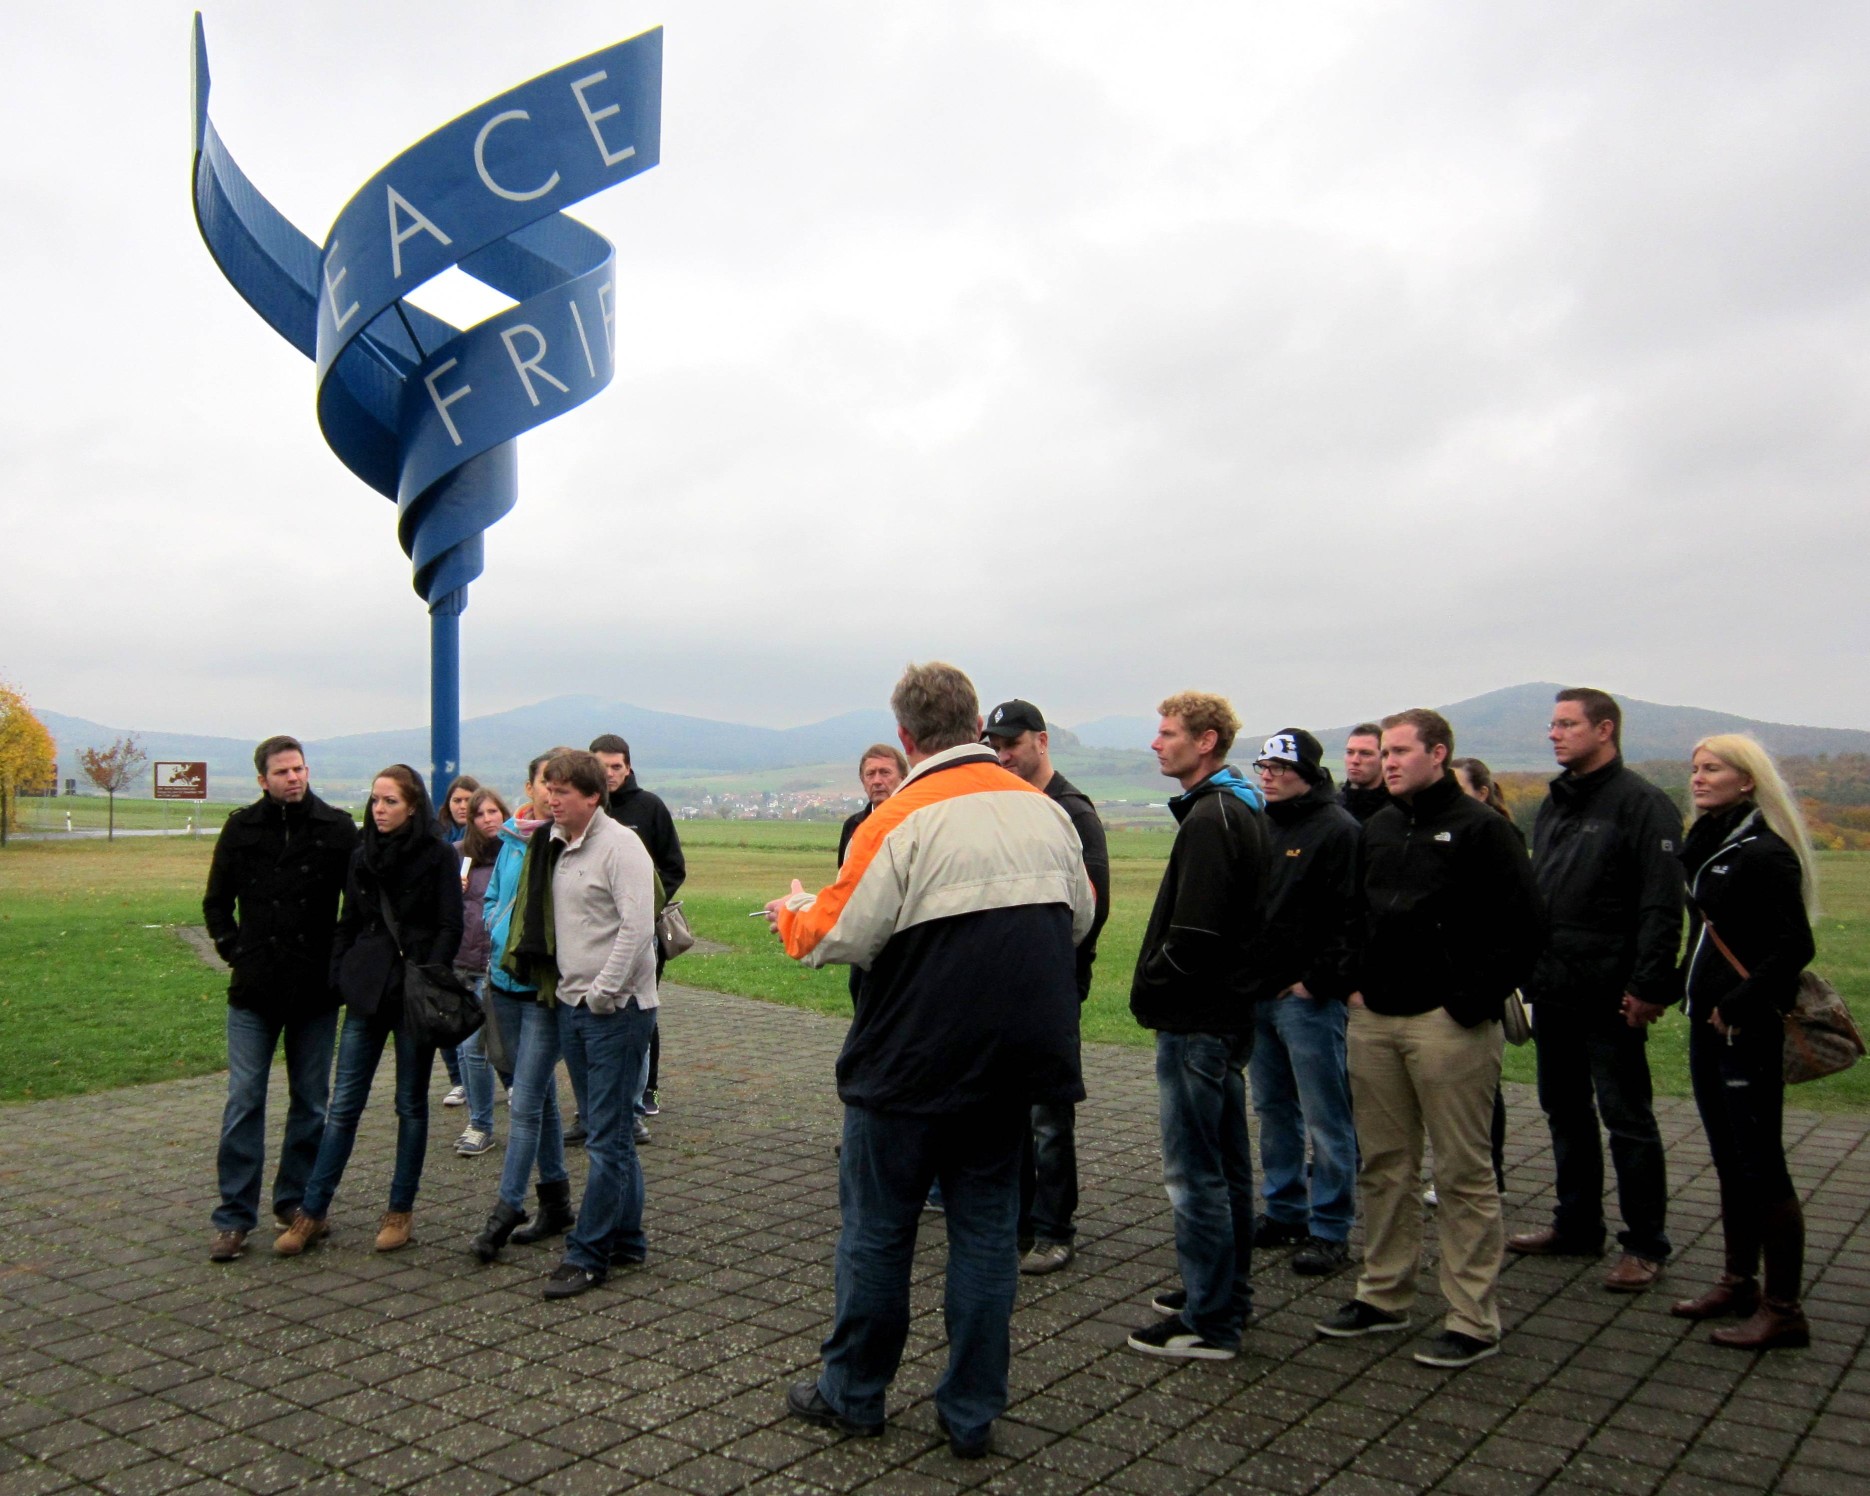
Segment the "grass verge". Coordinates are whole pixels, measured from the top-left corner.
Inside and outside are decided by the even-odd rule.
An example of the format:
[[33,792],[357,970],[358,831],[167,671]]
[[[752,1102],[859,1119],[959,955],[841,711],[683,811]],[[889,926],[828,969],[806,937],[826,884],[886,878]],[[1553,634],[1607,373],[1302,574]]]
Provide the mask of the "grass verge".
[[[73,1094],[212,1071],[224,1064],[224,985],[175,935],[172,926],[200,923],[199,899],[212,849],[208,839],[139,839],[117,842],[15,843],[0,860],[0,1051],[9,1061],[0,1074],[0,1102]],[[689,822],[681,827],[691,873],[682,898],[697,933],[729,948],[720,954],[684,956],[669,971],[670,980],[843,1017],[850,1012],[846,968],[807,969],[786,959],[762,921],[746,917],[798,878],[810,889],[835,875],[835,824]],[[1114,903],[1082,1022],[1087,1041],[1150,1044],[1128,1012],[1128,979],[1171,840],[1164,832],[1119,831],[1112,833]],[[1862,1022],[1870,1019],[1870,854],[1832,853],[1820,857],[1827,913],[1818,924],[1819,968],[1840,987]],[[1796,1106],[1849,1111],[1870,1110],[1870,1062],[1845,1074],[1799,1088],[1789,1098]],[[1685,1020],[1673,1014],[1651,1033],[1651,1059],[1658,1093],[1687,1095]],[[1507,1051],[1507,1079],[1533,1080],[1533,1050]]]

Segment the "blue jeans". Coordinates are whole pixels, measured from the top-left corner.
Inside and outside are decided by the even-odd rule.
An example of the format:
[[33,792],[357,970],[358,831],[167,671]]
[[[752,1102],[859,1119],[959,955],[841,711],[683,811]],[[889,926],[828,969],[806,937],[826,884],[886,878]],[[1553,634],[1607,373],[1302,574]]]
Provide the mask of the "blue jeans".
[[1030,1109],[1030,1126],[1022,1148],[1019,1238],[1037,1242],[1070,1244],[1075,1237],[1074,1217],[1078,1202],[1077,1162],[1075,1144],[1075,1107],[1074,1103],[1034,1104]]
[[272,1208],[276,1214],[288,1216],[301,1205],[306,1181],[315,1163],[325,1123],[337,1014],[334,1010],[294,1020],[273,1019],[244,1008],[228,1006],[226,1023],[229,1076],[217,1161],[220,1202],[211,1221],[217,1230],[251,1231],[256,1225],[266,1149],[265,1115],[270,1068],[281,1037],[284,1041],[289,1093],[289,1106],[279,1165],[273,1181]]
[[885,1392],[900,1363],[910,1320],[910,1279],[920,1214],[931,1183],[939,1180],[945,1204],[948,1251],[944,1306],[950,1358],[933,1395],[954,1437],[968,1442],[984,1435],[1008,1403],[1009,1324],[1018,1281],[1017,1227],[1019,1157],[1028,1120],[1026,1107],[1016,1103],[992,1109],[940,1116],[893,1114],[846,1106],[840,1162],[841,1231],[836,1253],[836,1308],[833,1329],[821,1347],[823,1364],[817,1387],[827,1402],[853,1423],[881,1423],[885,1416]]
[[565,1183],[567,1175],[555,1073],[561,1054],[556,1010],[542,1005],[533,994],[511,995],[495,987],[488,1021],[499,1021],[516,1059],[509,1100],[509,1132],[499,1190],[500,1200],[514,1210],[522,1209],[535,1160],[541,1183]]
[[1653,1111],[1646,1028],[1631,1028],[1615,1009],[1581,1012],[1547,999],[1534,1004],[1538,1096],[1553,1138],[1556,1184],[1555,1229],[1566,1241],[1588,1246],[1601,1244],[1604,1234],[1604,1153],[1599,1131],[1600,1112],[1617,1176],[1619,1206],[1625,1227],[1617,1236],[1626,1252],[1653,1261],[1666,1260],[1672,1249],[1665,1229],[1667,1186],[1665,1153]]
[[646,1046],[639,1075],[633,1091],[631,1113],[632,1121],[645,1115],[645,1094],[654,1079],[655,1064],[659,1037],[659,1007],[649,1010],[650,1024],[649,1040]]
[[642,1261],[648,1251],[643,1227],[644,1183],[632,1136],[632,1097],[641,1077],[654,1014],[631,1001],[611,1014],[593,1014],[585,1004],[557,1004],[558,1035],[586,1131],[587,1177],[577,1223],[566,1237],[565,1261],[590,1272],[606,1273],[614,1261]]
[[[1248,1071],[1254,1106],[1260,1120],[1259,1147],[1266,1215],[1277,1224],[1300,1227],[1321,1240],[1346,1242],[1355,1217],[1355,1183],[1358,1160],[1346,1058],[1347,1006],[1342,1002],[1289,994],[1256,1003],[1254,1046]],[[1311,1151],[1309,1179],[1306,1162],[1308,1137]]]
[[338,1047],[337,1070],[327,1121],[302,1207],[309,1216],[324,1219],[353,1151],[357,1130],[385,1044],[393,1040],[395,1055],[395,1108],[398,1120],[395,1165],[387,1204],[390,1211],[412,1211],[419,1187],[427,1145],[429,1081],[436,1053],[434,1045],[420,1042],[374,1018],[361,1018],[347,1011]]
[[[483,1051],[481,1031],[477,1031],[454,1049],[459,1072],[458,1082],[466,1090],[470,1127],[490,1134],[493,1130],[493,1073]],[[457,968],[455,972],[485,1006],[489,989],[486,972]]]
[[1157,1033],[1157,1071],[1164,1180],[1173,1211],[1176,1257],[1188,1302],[1180,1317],[1194,1332],[1218,1346],[1238,1349],[1251,1306],[1250,1281],[1254,1195],[1243,1070],[1253,1052],[1253,1033],[1239,1035]]

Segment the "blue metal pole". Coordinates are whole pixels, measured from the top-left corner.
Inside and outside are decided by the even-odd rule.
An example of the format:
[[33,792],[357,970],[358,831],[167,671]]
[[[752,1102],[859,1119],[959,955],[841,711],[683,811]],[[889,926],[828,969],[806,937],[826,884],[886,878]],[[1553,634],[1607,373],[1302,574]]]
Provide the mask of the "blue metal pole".
[[460,770],[460,645],[459,618],[466,601],[466,588],[459,588],[431,605],[431,794],[437,805]]

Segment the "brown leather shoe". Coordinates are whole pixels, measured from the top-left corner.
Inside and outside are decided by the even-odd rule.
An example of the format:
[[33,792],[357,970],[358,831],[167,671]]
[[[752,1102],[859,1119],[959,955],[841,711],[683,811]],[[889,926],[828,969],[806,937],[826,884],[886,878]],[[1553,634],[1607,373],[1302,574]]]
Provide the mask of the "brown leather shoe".
[[273,1249],[278,1256],[300,1256],[310,1245],[330,1234],[327,1220],[312,1218],[301,1210],[294,1213],[290,1226],[275,1240]]
[[1602,1255],[1602,1245],[1573,1241],[1561,1236],[1555,1227],[1549,1227],[1541,1230],[1516,1234],[1507,1239],[1506,1245],[1509,1250],[1519,1254],[1533,1256],[1562,1256],[1597,1257]]
[[1762,1299],[1756,1313],[1742,1324],[1716,1329],[1710,1337],[1712,1343],[1729,1348],[1756,1351],[1778,1348],[1802,1348],[1810,1345],[1809,1325],[1799,1304],[1767,1298]]
[[380,1253],[397,1250],[410,1243],[412,1224],[412,1211],[387,1211],[383,1217],[375,1241],[375,1250]]
[[230,1262],[242,1257],[248,1234],[245,1230],[231,1229],[217,1232],[212,1239],[208,1258],[215,1262]]
[[1724,1274],[1714,1286],[1698,1297],[1675,1302],[1669,1311],[1673,1316],[1691,1320],[1702,1320],[1733,1316],[1748,1318],[1759,1308],[1760,1294],[1759,1285],[1756,1279],[1733,1274]]
[[1603,1280],[1603,1286],[1609,1291],[1623,1293],[1643,1292],[1654,1284],[1663,1270],[1663,1263],[1625,1252]]

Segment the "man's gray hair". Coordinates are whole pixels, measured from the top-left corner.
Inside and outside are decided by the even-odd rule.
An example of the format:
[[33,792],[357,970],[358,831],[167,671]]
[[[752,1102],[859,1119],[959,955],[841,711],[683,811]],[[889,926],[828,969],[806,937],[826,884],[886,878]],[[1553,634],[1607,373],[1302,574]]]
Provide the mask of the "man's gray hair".
[[891,694],[891,707],[898,725],[923,753],[933,753],[978,739],[980,717],[978,695],[966,673],[945,662],[935,661],[921,664],[910,663]]

